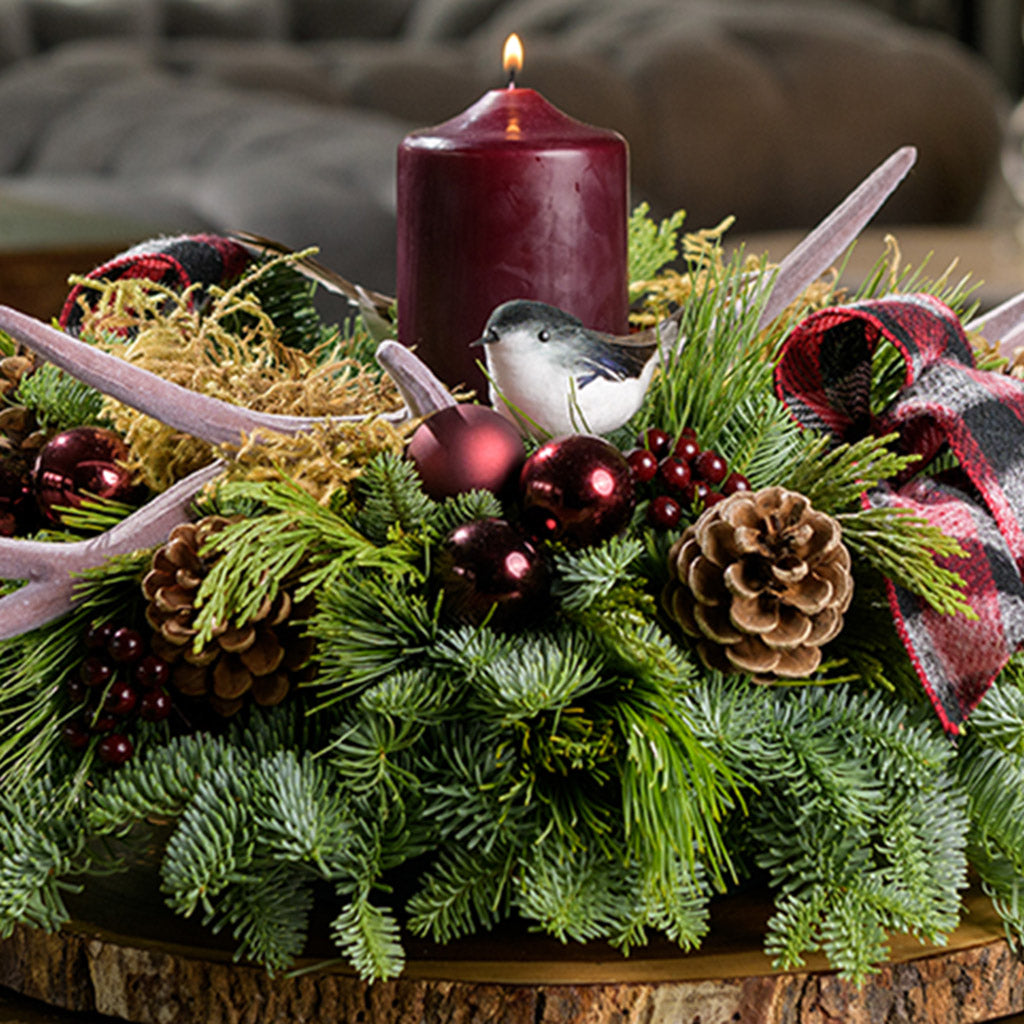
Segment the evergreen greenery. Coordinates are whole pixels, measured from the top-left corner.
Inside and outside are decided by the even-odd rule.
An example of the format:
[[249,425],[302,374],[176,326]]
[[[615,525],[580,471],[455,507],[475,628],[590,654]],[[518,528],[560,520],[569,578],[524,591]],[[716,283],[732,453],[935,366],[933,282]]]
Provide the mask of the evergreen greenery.
[[104,398],[101,392],[81,382],[53,364],[44,363],[21,379],[15,392],[15,400],[33,412],[41,428],[55,433],[78,426],[95,425],[104,425],[106,421],[102,410]]
[[632,300],[644,292],[644,283],[649,281],[679,256],[678,235],[685,219],[685,211],[678,211],[656,225],[649,217],[649,203],[641,203],[633,210],[628,223],[628,242],[629,258],[628,275]]
[[[705,668],[660,609],[668,537],[649,529],[639,513],[627,533],[583,550],[544,546],[553,582],[541,625],[514,633],[453,619],[436,566],[449,531],[470,519],[517,515],[512,505],[482,491],[437,502],[425,494],[410,463],[390,454],[375,456],[352,487],[321,504],[288,480],[231,482],[202,497],[196,511],[238,517],[203,549],[211,564],[197,594],[199,647],[288,587],[304,606],[298,622],[315,649],[309,677],[277,708],[248,707],[220,728],[183,734],[166,725],[142,730],[132,760],[117,770],[61,748],[60,727],[73,712],[62,685],[80,663],[82,630],[98,620],[144,621],[139,585],[150,553],[118,558],[79,580],[79,603],[68,617],[0,646],[0,935],[22,922],[51,930],[67,919],[65,893],[96,874],[131,867],[149,846],[159,845],[159,884],[169,910],[231,935],[240,955],[284,971],[303,953],[317,907],[327,908],[326,940],[366,979],[393,978],[403,970],[407,934],[443,943],[514,918],[561,941],[605,940],[628,953],[657,933],[690,950],[708,933],[712,900],[747,885],[767,886],[775,902],[765,946],[780,967],[793,968],[820,950],[843,976],[863,981],[886,956],[893,932],[938,942],[956,926],[970,864],[1016,937],[1024,940],[1024,658],[1014,658],[973,715],[959,747],[943,734],[893,628],[882,581],[893,576],[947,614],[967,611],[954,543],[911,515],[862,505],[862,495],[910,468],[883,437],[837,446],[794,426],[770,386],[782,332],[759,330],[763,267],[683,244],[683,261],[700,281],[683,310],[680,349],[665,359],[644,406],[620,438],[652,425],[674,432],[689,425],[759,487],[780,483],[840,520],[854,564],[857,591],[844,628],[815,675],[792,686],[763,686]],[[641,207],[630,222],[637,279],[678,257],[680,216],[655,226]],[[323,336],[305,285],[286,267],[266,283],[290,332],[312,344]],[[865,295],[919,279],[880,267]],[[875,372],[875,397],[891,388],[891,363],[882,351]],[[963,310],[966,287],[941,283],[934,289]]]

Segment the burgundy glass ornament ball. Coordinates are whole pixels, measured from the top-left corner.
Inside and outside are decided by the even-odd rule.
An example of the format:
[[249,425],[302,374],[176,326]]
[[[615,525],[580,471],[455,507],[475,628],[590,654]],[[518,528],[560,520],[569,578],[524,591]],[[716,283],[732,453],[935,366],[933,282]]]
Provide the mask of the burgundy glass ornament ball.
[[432,413],[415,431],[405,453],[414,462],[426,493],[437,500],[475,489],[483,489],[499,494],[512,487],[525,457],[521,435],[516,427],[497,412],[485,406],[469,404],[457,404]]
[[67,430],[51,438],[39,453],[31,474],[32,484],[40,511],[51,523],[60,523],[59,507],[80,507],[84,499],[89,496],[129,502],[134,498],[136,491],[129,472],[122,464],[129,454],[128,448],[116,433],[99,427],[84,426]]
[[10,537],[25,531],[32,511],[31,490],[28,479],[21,473],[9,466],[0,463],[0,536]]
[[520,478],[520,490],[524,523],[533,537],[561,541],[572,548],[597,544],[619,533],[629,524],[636,503],[632,470],[626,458],[614,445],[595,435],[577,434],[551,440],[536,450],[524,464]]
[[521,626],[538,617],[544,610],[549,587],[549,572],[542,555],[530,540],[504,519],[487,518],[463,523],[448,534],[438,556],[438,574],[444,594],[444,608],[454,619],[476,626],[485,621],[499,629]]

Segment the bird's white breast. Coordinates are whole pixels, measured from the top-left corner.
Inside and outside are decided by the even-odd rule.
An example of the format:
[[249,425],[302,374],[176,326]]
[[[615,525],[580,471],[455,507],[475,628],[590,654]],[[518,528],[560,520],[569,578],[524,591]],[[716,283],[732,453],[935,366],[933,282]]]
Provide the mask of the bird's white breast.
[[530,433],[557,435],[579,432],[606,433],[624,424],[639,407],[649,385],[656,361],[652,360],[639,377],[614,380],[598,377],[580,388],[567,368],[536,354],[536,350],[516,351],[518,347],[503,341],[487,347],[486,354],[489,374],[491,378],[490,399],[493,406],[505,416],[521,426],[523,415],[540,429]]

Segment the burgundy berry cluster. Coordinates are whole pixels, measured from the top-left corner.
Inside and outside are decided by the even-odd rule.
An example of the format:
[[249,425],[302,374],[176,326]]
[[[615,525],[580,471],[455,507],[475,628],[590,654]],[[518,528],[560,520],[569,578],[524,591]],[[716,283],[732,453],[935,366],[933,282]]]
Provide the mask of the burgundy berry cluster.
[[678,438],[674,438],[661,428],[651,427],[639,436],[637,447],[625,454],[638,484],[650,486],[653,493],[647,514],[649,524],[658,529],[671,529],[678,525],[685,508],[696,506],[707,507],[738,491],[751,489],[746,477],[737,472],[731,472],[725,459],[713,449],[700,449],[694,428],[683,428]]
[[91,626],[82,638],[89,653],[81,663],[77,674],[69,677],[64,687],[71,703],[79,706],[79,713],[64,725],[63,734],[65,742],[73,750],[83,750],[94,737],[100,737],[95,749],[102,762],[115,766],[125,764],[135,753],[129,734],[136,718],[154,723],[166,719],[172,710],[172,700],[166,689],[170,676],[170,664],[149,652],[142,635],[136,629],[108,622]]

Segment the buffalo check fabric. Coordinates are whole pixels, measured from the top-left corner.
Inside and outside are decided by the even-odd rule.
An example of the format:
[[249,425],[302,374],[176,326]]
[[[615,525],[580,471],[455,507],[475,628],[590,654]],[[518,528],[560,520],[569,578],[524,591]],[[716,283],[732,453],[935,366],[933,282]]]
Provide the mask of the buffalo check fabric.
[[[966,596],[977,617],[942,614],[892,580],[886,582],[896,626],[915,669],[945,728],[955,735],[1024,637],[1024,388],[1006,375],[978,370],[958,316],[932,296],[912,295],[870,301],[818,311],[799,324],[785,341],[775,375],[776,393],[802,426],[828,432],[839,442],[853,442],[867,435],[898,434],[898,450],[921,455],[910,478],[891,480],[861,496],[866,507],[904,507],[957,539],[967,555],[938,561],[964,578]],[[902,356],[903,386],[890,406],[880,412],[871,412],[872,356],[882,340],[890,342]],[[937,454],[948,449],[958,459],[959,471],[929,477],[920,472]]]
[[[142,242],[89,272],[87,280],[144,279],[182,292],[195,284],[201,296],[205,285],[224,283],[240,275],[251,260],[249,252],[240,244],[220,236],[200,234],[190,236],[162,237]],[[83,317],[83,303],[90,303],[97,294],[80,283],[75,285],[67,296],[59,318],[60,326],[70,333],[77,333]]]

